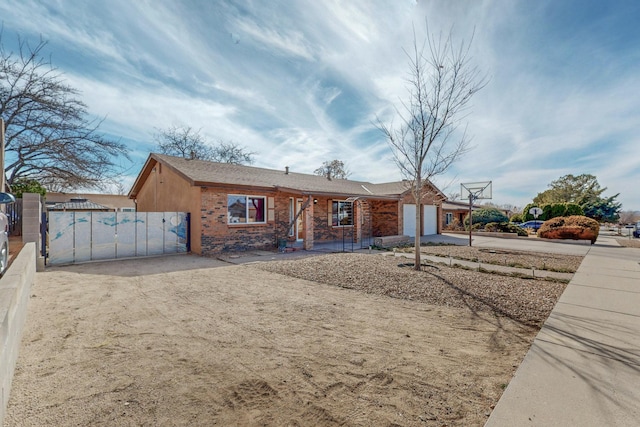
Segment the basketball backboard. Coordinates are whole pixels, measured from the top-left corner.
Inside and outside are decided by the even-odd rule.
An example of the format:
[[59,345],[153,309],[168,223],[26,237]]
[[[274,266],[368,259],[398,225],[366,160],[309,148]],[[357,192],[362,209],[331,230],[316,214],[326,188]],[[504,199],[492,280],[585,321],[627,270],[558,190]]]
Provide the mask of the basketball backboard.
[[471,195],[474,200],[481,199],[492,199],[492,181],[481,181],[483,182],[465,183],[461,183],[461,200],[468,200]]

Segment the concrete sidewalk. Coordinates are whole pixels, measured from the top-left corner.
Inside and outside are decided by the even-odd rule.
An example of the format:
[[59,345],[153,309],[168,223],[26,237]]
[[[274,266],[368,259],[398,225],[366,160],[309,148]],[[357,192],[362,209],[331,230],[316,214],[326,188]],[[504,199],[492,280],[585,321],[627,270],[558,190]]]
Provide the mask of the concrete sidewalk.
[[486,424],[490,427],[506,426],[640,426],[640,249],[619,247],[615,239],[602,236],[591,248],[538,335]]

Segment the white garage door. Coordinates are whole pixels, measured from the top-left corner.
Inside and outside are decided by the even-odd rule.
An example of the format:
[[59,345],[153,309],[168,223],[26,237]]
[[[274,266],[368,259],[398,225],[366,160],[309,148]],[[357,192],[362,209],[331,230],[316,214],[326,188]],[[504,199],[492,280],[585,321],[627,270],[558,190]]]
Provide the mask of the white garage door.
[[[430,235],[437,234],[437,208],[432,205],[424,205],[423,231],[423,235]],[[416,206],[412,204],[405,204],[403,207],[403,234],[413,237],[415,236],[415,226]]]
[[416,219],[416,206],[411,204],[404,204],[403,207],[403,234],[408,236],[415,237]]
[[432,205],[424,205],[424,219],[423,217],[424,222],[423,227],[424,235],[430,235],[437,234],[437,207]]

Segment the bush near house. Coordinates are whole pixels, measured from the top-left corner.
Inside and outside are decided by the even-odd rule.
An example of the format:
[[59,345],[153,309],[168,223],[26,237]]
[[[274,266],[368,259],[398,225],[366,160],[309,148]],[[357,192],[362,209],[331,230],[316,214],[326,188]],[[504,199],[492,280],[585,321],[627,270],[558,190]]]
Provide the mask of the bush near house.
[[516,225],[508,222],[493,222],[485,225],[484,230],[490,232],[516,233],[519,236],[528,236],[527,231]]
[[521,213],[515,213],[517,214],[513,214],[510,218],[510,222],[515,223],[520,223],[525,222],[523,218],[524,218],[524,215]]
[[538,236],[543,238],[552,239],[590,240],[593,245],[598,237],[600,226],[596,220],[583,216],[575,215],[573,216],[553,218],[544,222],[538,231]]
[[461,222],[457,219],[454,219],[450,224],[446,225],[442,228],[446,231],[464,231],[464,227]]
[[[504,222],[508,222],[508,217],[501,210],[494,208],[483,208],[472,212],[472,219],[473,229],[477,229],[477,225],[483,228],[486,224],[495,222],[496,223]],[[468,214],[464,221],[466,230],[468,229],[469,221]]]

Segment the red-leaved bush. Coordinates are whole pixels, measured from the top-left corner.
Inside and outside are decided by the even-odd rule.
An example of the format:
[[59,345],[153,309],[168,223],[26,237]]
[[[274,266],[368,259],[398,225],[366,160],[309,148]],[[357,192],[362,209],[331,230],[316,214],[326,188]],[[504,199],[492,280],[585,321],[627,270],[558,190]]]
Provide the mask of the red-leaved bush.
[[595,243],[599,233],[600,226],[596,220],[583,216],[558,217],[545,221],[538,231],[538,236],[543,238],[552,239],[590,240],[591,244]]

